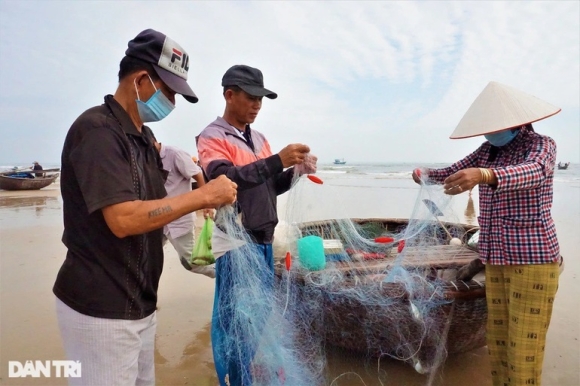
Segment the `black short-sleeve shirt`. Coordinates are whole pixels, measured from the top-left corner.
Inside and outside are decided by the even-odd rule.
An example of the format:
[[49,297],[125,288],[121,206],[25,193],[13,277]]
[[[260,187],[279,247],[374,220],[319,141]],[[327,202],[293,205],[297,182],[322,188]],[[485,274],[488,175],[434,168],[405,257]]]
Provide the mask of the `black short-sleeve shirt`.
[[68,250],[65,260],[58,274],[53,290],[56,296],[74,310],[90,316],[115,319],[141,319],[153,313],[156,306],[158,285],[163,265],[162,228],[142,235],[119,238],[114,235],[106,224],[101,209],[109,205],[136,200],[152,200],[165,197],[164,176],[161,160],[151,141],[153,134],[145,125],[139,133],[126,112],[112,96],[108,94],[103,105],[94,107],[81,114],[72,125],[65,140],[61,158],[61,190],[63,202],[64,231],[62,240]]

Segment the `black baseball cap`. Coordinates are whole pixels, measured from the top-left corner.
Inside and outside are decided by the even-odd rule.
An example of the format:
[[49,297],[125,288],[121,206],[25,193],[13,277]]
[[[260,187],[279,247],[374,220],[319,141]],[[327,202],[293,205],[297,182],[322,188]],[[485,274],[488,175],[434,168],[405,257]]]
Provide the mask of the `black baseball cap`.
[[222,86],[237,86],[247,93],[253,96],[264,97],[264,96],[270,99],[277,99],[277,94],[270,90],[264,88],[264,84],[262,72],[258,69],[245,65],[234,65],[226,71],[222,79]]
[[182,95],[188,101],[192,103],[198,102],[198,98],[187,83],[187,79],[189,66],[189,55],[182,49],[180,45],[162,33],[152,29],[147,29],[138,34],[133,40],[129,41],[127,50],[125,52],[126,55],[151,63],[156,72],[163,82],[171,89],[177,93]]

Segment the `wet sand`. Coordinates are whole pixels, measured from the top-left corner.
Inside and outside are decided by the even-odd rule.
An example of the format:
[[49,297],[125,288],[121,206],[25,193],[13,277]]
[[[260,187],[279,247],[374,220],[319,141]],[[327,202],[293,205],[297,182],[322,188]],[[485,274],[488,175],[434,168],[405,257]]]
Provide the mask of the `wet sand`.
[[[0,192],[0,383],[8,385],[62,385],[67,383],[61,378],[8,378],[8,361],[45,360],[58,360],[65,359],[56,322],[54,299],[51,289],[66,252],[60,240],[62,232],[62,205],[57,184],[47,188],[31,192]],[[157,385],[216,385],[209,334],[211,311],[213,300],[213,280],[184,270],[171,246],[167,244],[164,272],[160,281],[156,358]],[[566,268],[561,278],[549,332],[544,365],[543,386],[580,386],[580,327],[578,305],[580,262],[577,257],[580,250],[580,186],[567,184],[556,184],[553,214],[557,227],[562,253],[566,260]],[[428,377],[415,372],[409,365],[389,359],[372,360],[341,350],[328,348],[328,384],[346,386],[369,385],[417,386],[427,384]],[[489,368],[486,349],[482,348],[471,352],[450,356],[433,384],[449,386],[469,386],[490,385]],[[401,188],[396,182],[392,190],[367,193],[379,197],[388,196],[380,210],[373,210],[374,217],[384,216],[383,212],[395,213],[390,217],[402,216],[410,210],[404,206],[415,198],[416,192],[405,182]],[[355,214],[362,217],[372,210],[365,205],[375,205],[377,197],[365,197],[346,188],[340,195],[358,194],[358,205],[364,207]],[[319,191],[307,191],[306,207],[311,209],[309,216],[316,217],[322,211],[311,208]],[[458,197],[455,203],[466,218],[470,216],[468,196]],[[353,203],[336,209],[345,211]]]

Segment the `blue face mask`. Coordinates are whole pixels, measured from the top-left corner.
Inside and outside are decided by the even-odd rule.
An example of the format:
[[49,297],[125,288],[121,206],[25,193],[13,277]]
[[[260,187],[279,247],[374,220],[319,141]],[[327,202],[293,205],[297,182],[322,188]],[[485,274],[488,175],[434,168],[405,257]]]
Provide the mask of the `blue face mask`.
[[494,146],[500,147],[505,145],[512,141],[516,137],[519,132],[519,128],[514,130],[507,130],[496,133],[484,135],[485,138]]
[[156,88],[150,77],[149,78],[156,91],[146,102],[141,101],[137,90],[136,79],[134,79],[134,83],[138,98],[136,101],[139,115],[143,122],[154,122],[159,121],[166,117],[176,106],[160,91],[162,90]]

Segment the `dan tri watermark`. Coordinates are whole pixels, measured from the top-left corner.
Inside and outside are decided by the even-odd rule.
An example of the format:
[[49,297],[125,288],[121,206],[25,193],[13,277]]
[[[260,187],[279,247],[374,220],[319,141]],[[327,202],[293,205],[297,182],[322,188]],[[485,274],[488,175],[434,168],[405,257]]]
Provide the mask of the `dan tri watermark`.
[[43,361],[37,360],[33,361],[28,359],[24,364],[18,361],[8,361],[8,377],[12,378],[17,377],[30,377],[34,378],[49,377],[76,378],[81,378],[81,361],[63,360],[49,360]]

